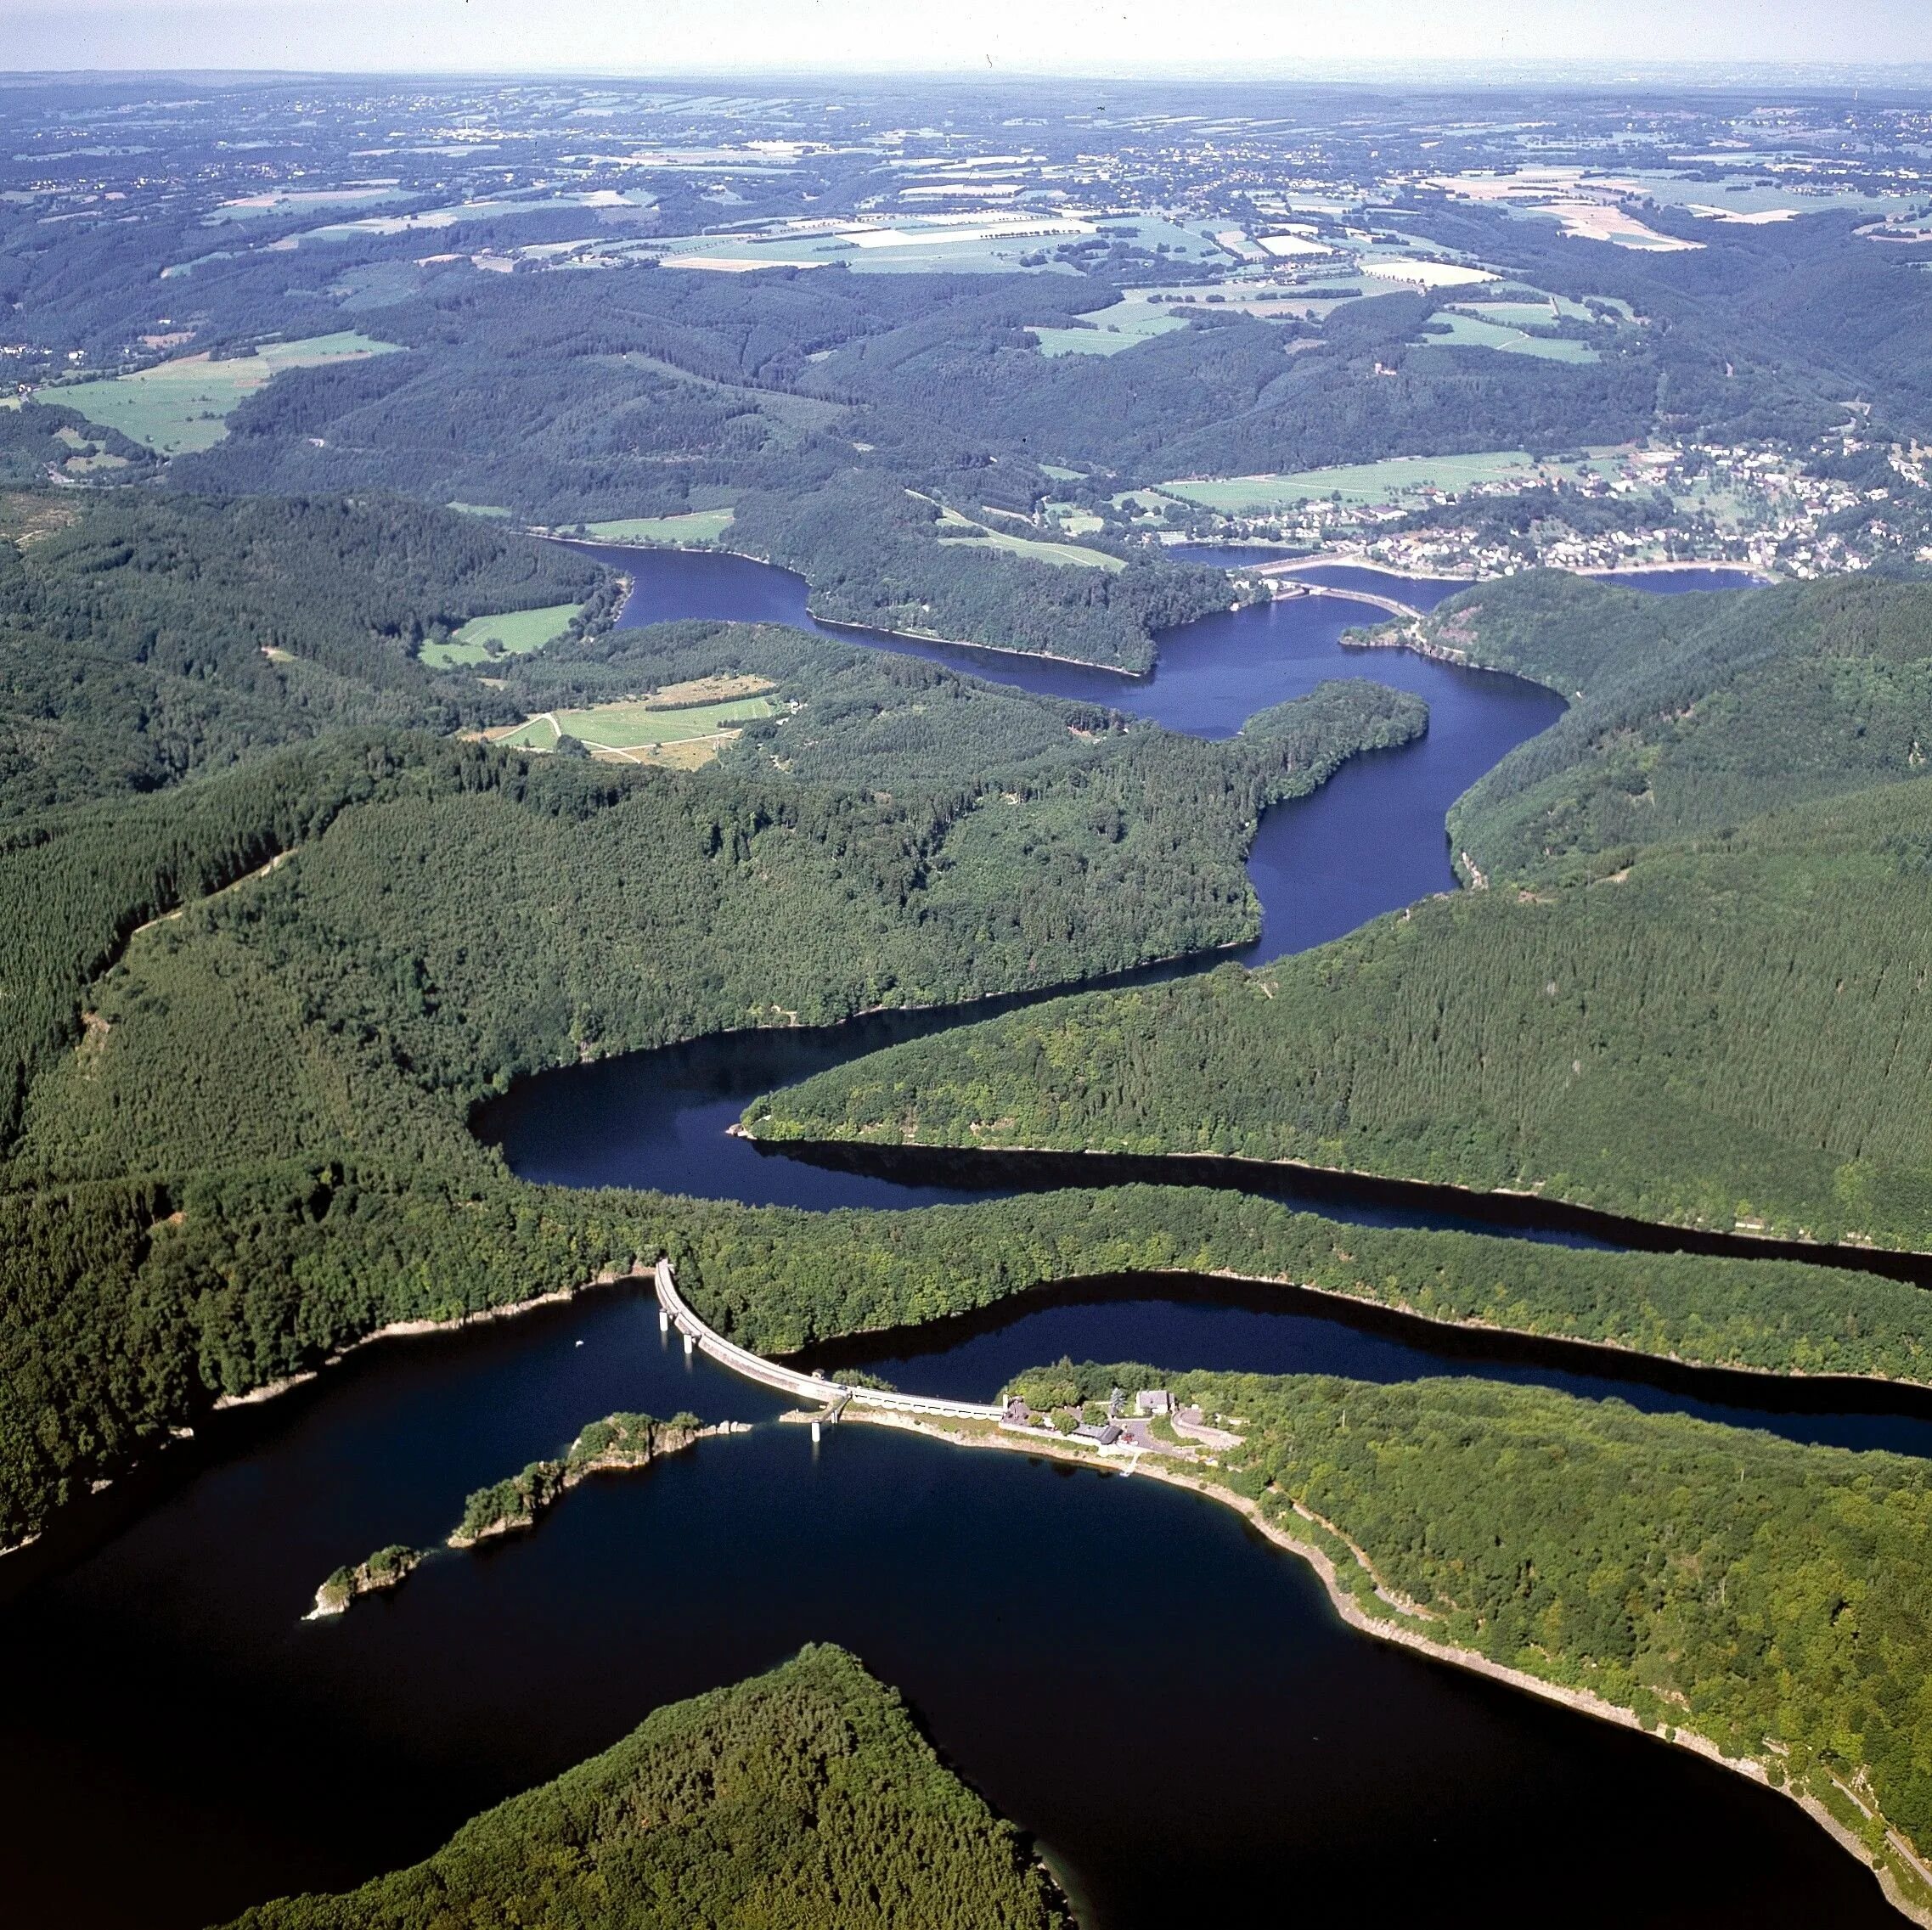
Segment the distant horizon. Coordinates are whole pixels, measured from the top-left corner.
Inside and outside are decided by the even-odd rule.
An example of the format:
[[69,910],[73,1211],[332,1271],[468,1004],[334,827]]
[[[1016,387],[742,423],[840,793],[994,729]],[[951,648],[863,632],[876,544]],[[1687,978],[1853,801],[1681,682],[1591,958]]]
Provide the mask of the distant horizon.
[[107,82],[156,77],[219,84],[324,80],[490,82],[524,80],[746,84],[808,82],[846,86],[941,84],[988,87],[1071,81],[1141,88],[1299,85],[1312,87],[1400,84],[1453,85],[1461,90],[1506,92],[1518,86],[1687,86],[1710,89],[1787,87],[1841,91],[1885,85],[1932,90],[1932,58],[1846,62],[1702,59],[1642,63],[1602,60],[1477,60],[1445,56],[1395,61],[1257,63],[1244,67],[1172,65],[1159,74],[1146,69],[1070,66],[1027,68],[780,66],[732,68],[691,65],[601,65],[583,61],[555,65],[330,66],[318,64],[218,65],[198,62],[27,67],[0,64],[0,87],[40,82]]
[[928,16],[883,0],[657,0],[646,10],[614,0],[558,0],[539,10],[515,0],[0,0],[0,70],[49,78],[150,73],[730,78],[984,79],[1345,81],[1458,73],[1548,81],[1565,75],[1626,82],[1734,72],[1739,84],[1862,84],[1932,70],[1932,9],[1921,0],[1841,0],[1828,12],[1807,0],[1304,0],[1290,18],[1271,0],[1196,0],[1181,30],[1165,0],[1066,0],[1050,11],[1015,0],[966,0]]

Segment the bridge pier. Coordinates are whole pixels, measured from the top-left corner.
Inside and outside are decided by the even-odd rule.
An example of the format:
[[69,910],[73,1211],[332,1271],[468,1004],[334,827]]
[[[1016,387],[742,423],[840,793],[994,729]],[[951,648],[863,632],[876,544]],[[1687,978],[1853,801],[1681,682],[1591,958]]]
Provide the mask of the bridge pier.
[[669,1329],[669,1318],[668,1310],[660,1303],[658,1308],[659,1330],[661,1336],[667,1335]]
[[688,1358],[695,1350],[696,1341],[690,1332],[685,1331],[683,1335],[684,1353]]
[[819,1419],[814,1419],[810,1425],[811,1440],[815,1446],[821,1440],[821,1426]]

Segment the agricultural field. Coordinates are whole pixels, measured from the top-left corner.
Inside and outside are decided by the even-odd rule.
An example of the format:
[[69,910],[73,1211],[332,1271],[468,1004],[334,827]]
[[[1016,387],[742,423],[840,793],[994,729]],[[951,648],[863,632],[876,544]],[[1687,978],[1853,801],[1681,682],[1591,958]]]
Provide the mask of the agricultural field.
[[[1522,328],[1546,327],[1558,320],[1592,320],[1591,309],[1569,298],[1553,295],[1531,299],[1520,289],[1512,295],[1493,299],[1474,299],[1454,304],[1452,309],[1439,312],[1445,317],[1457,312],[1509,327]],[[1628,316],[1630,305],[1619,302],[1603,306],[1614,306]]]
[[280,189],[236,198],[220,204],[203,217],[201,225],[208,227],[275,216],[299,213],[309,209],[361,206],[405,198],[404,191],[395,186],[373,185],[316,189]]
[[541,751],[554,751],[564,735],[577,740],[594,756],[617,762],[670,763],[688,769],[710,761],[745,722],[772,715],[774,706],[769,697],[759,695],[704,704],[667,706],[662,698],[605,704],[582,709],[545,712],[507,732],[494,734],[494,740],[507,746]]
[[92,422],[114,430],[164,456],[211,448],[227,435],[227,418],[241,402],[282,370],[397,352],[394,345],[375,340],[351,330],[303,340],[264,345],[251,354],[215,362],[206,353],[180,357],[136,373],[45,390],[38,398],[75,409]]
[[107,451],[69,426],[55,431],[55,440],[72,452],[59,465],[64,475],[82,476],[128,468],[130,464],[127,458]]
[[[648,250],[665,267],[743,273],[780,265],[807,268],[837,262],[858,273],[1015,272],[1025,256],[1095,234],[1093,223],[1076,217],[997,210],[972,215],[905,213],[887,221],[778,223],[763,234],[742,232],[652,238]],[[1197,242],[1192,252],[1219,251]]]
[[459,501],[452,501],[444,506],[462,514],[480,517],[487,520],[510,520],[511,511],[503,506],[474,504]]
[[977,522],[949,507],[942,509],[940,535],[942,542],[969,542],[1020,556],[1060,565],[1100,567],[1113,573],[1125,567],[1122,560],[1101,552],[1072,544],[1014,534],[1000,528]]
[[[1601,360],[1597,350],[1586,343],[1566,337],[1530,334],[1502,320],[1462,311],[1439,312],[1431,320],[1449,329],[1447,334],[1430,332],[1420,339],[1428,346],[1457,348],[1483,348],[1573,363],[1593,363]],[[1522,305],[1524,312],[1548,323],[1548,311]]]
[[583,605],[572,603],[477,617],[463,625],[448,641],[424,644],[419,653],[420,661],[435,669],[484,663],[498,656],[527,654],[538,650],[564,634]]
[[1164,307],[1152,306],[1143,301],[1129,301],[1094,314],[1090,328],[1039,327],[1030,330],[1039,343],[1040,354],[1051,357],[1070,354],[1111,355],[1185,325],[1185,316]]
[[1345,505],[1399,504],[1425,492],[1456,492],[1487,483],[1529,484],[1536,481],[1572,478],[1583,465],[1574,463],[1541,463],[1523,450],[1425,457],[1404,457],[1279,475],[1179,481],[1161,484],[1160,492],[1226,515],[1265,513],[1338,495]]
[[1076,537],[1103,529],[1106,526],[1101,517],[1071,501],[1049,500],[1042,505],[1045,512],[1067,537]]
[[603,542],[645,545],[663,544],[679,547],[692,547],[716,543],[733,522],[735,512],[727,506],[665,517],[618,519],[585,525],[590,537]]

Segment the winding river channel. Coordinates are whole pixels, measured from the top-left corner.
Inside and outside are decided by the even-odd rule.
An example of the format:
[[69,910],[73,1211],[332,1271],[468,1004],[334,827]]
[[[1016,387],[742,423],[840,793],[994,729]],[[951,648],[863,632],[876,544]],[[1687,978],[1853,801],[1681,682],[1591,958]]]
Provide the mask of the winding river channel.
[[[587,1421],[618,1408],[769,1422],[781,1402],[662,1341],[648,1285],[628,1282],[513,1319],[370,1348],[291,1395],[217,1417],[199,1439],[98,1499],[82,1540],[0,1567],[9,1686],[0,1703],[0,1888],[8,1922],[166,1930],[208,1923],[269,1893],[348,1884],[425,1853],[469,1814],[607,1745],[657,1704],[752,1674],[813,1638],[840,1640],[900,1689],[949,1760],[1039,1841],[1091,1929],[1291,1921],[1332,1910],[1457,1924],[1519,1916],[1576,1925],[1895,1925],[1873,1881],[1790,1803],[1699,1760],[1348,1631],[1310,1573],[1225,1511],[1158,1483],[851,1426],[813,1447],[802,1430],[767,1426],[572,1493],[534,1535],[429,1562],[400,1590],[322,1626],[299,1620],[322,1576],[388,1541],[438,1542],[470,1489],[555,1450]],[[1433,707],[1425,740],[1355,762],[1312,798],[1267,815],[1250,869],[1266,915],[1256,959],[1313,944],[1451,881],[1441,818],[1453,796],[1561,707],[1540,689],[1336,641],[1361,606],[1314,597],[1208,619],[1170,639],[1146,683],[981,654],[921,650],[1025,687],[1090,697],[1214,737],[1327,675],[1367,674],[1421,693]],[[813,1365],[877,1367],[909,1390],[989,1397],[1013,1368],[1061,1355],[1400,1379],[1473,1372],[1711,1415],[1806,1439],[1932,1455],[1932,1398],[1820,1382],[1783,1384],[1450,1332],[1279,1290],[1124,1279],[1039,1292],[980,1315],[822,1348]],[[711,1041],[531,1080],[479,1123],[527,1176],[801,1204],[901,1206],[983,1192],[986,1175],[847,1170],[760,1154],[721,1131],[755,1094],[956,1013]],[[639,581],[625,621],[701,615],[807,622],[798,581],[726,556],[625,556]],[[1354,1218],[1447,1216],[1309,1189],[1308,1199]]]

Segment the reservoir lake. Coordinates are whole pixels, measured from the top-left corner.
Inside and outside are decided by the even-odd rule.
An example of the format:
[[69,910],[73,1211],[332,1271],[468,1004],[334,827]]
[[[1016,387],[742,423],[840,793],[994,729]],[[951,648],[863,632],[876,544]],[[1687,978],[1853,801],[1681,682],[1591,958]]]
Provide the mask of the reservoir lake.
[[[200,1437],[94,1499],[69,1537],[0,1566],[0,1627],[19,1667],[0,1710],[0,1859],[10,1921],[187,1930],[290,1889],[344,1887],[426,1854],[466,1816],[616,1741],[656,1705],[744,1677],[814,1639],[840,1641],[899,1689],[945,1758],[1039,1842],[1092,1930],[1134,1930],[1179,1920],[1254,1924],[1345,1909],[1470,1924],[1529,1909],[1577,1926],[1895,1926],[1873,1879],[1788,1802],[1702,1761],[1347,1630],[1310,1573],[1225,1510],[1151,1482],[853,1425],[820,1443],[772,1422],[782,1402],[662,1341],[648,1285],[627,1281],[513,1319],[370,1347],[290,1395],[212,1418]],[[1432,706],[1424,740],[1354,762],[1313,797],[1268,813],[1250,867],[1265,916],[1257,961],[1315,943],[1452,881],[1441,819],[1452,797],[1562,708],[1535,686],[1337,641],[1372,611],[1311,597],[1212,617],[1163,641],[1161,667],[1146,682],[983,653],[901,644],[1000,680],[1089,698],[1209,737],[1331,675],[1366,675],[1419,692]],[[1130,1278],[1036,1292],[979,1315],[820,1348],[809,1365],[874,1367],[910,1390],[989,1398],[1015,1368],[1059,1356],[1402,1379],[1474,1372],[1717,1417],[1806,1439],[1932,1454],[1932,1398],[1899,1390],[1767,1381],[1443,1331],[1278,1289]],[[721,1132],[755,1094],[958,1013],[707,1041],[532,1079],[478,1119],[527,1177],[801,1203],[899,1206],[973,1193],[767,1156]],[[440,1543],[471,1488],[513,1471],[614,1409],[756,1423],[643,1471],[576,1488],[532,1534],[429,1561],[400,1590],[322,1625],[300,1620],[323,1577],[387,1542]],[[625,622],[704,615],[808,624],[798,579],[725,555],[611,554],[638,581]],[[1310,1189],[1309,1202],[1355,1218],[1377,1211]]]

